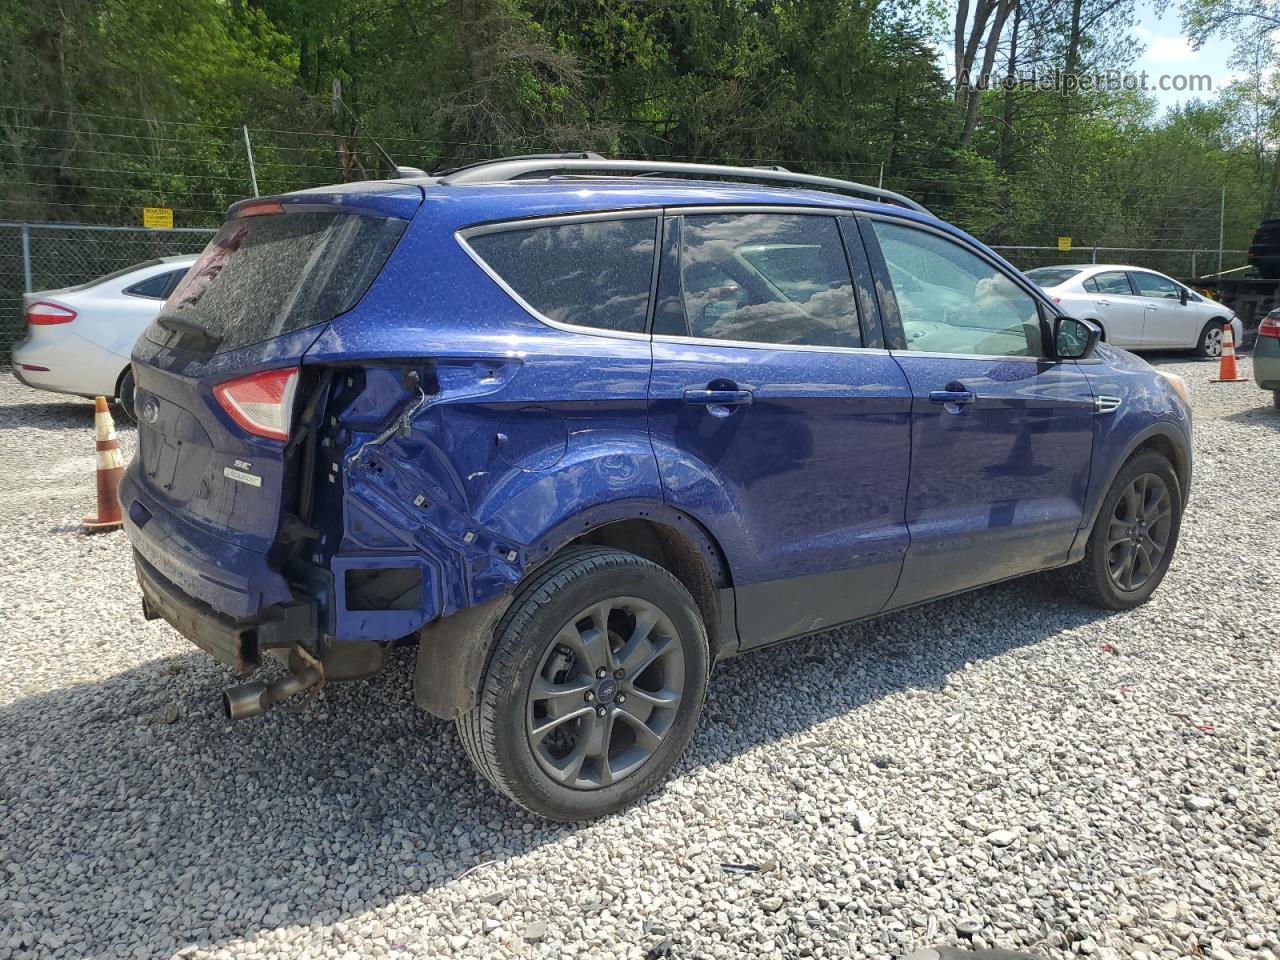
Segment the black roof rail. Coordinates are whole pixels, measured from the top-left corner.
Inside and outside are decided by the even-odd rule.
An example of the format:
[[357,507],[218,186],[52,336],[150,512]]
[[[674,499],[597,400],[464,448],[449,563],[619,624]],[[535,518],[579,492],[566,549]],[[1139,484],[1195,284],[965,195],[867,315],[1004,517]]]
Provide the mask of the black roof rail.
[[778,167],[750,167],[663,161],[606,159],[593,154],[570,154],[509,158],[480,162],[444,174],[438,182],[442,185],[448,185],[504,182],[538,175],[611,174],[661,174],[771,181],[857,195],[897,204],[919,212],[931,215],[924,206],[901,194],[881,188],[846,180],[791,172]]

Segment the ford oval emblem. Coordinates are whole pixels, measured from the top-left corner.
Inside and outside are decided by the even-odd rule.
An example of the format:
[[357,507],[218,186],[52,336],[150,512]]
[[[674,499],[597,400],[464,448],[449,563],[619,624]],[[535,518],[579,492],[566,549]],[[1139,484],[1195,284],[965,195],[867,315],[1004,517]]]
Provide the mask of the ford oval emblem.
[[159,413],[159,404],[154,397],[147,397],[143,403],[140,411],[141,417],[147,424],[154,424],[158,421]]

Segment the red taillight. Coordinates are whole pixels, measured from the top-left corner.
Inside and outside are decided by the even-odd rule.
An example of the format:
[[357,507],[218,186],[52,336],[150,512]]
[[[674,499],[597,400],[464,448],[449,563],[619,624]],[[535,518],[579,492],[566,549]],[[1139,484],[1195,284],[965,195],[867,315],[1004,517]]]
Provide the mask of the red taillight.
[[251,434],[283,441],[289,440],[293,400],[299,372],[296,367],[262,372],[223,383],[214,387],[213,392],[216,399],[238,425]]
[[1259,337],[1267,337],[1280,338],[1280,316],[1273,316],[1269,315],[1262,320],[1257,333]]
[[53,325],[71,322],[78,315],[75,310],[55,304],[41,301],[31,305],[26,311],[26,317],[29,325]]

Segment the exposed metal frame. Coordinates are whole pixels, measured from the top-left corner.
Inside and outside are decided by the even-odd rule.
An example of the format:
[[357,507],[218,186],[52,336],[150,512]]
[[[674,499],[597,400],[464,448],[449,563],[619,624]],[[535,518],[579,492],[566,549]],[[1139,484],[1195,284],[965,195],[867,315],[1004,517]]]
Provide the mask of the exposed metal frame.
[[775,182],[861,196],[896,204],[926,215],[933,216],[923,205],[899,193],[852,181],[792,172],[783,169],[644,160],[574,159],[548,158],[511,158],[476,164],[447,175],[435,182],[442,186],[505,182],[538,175],[609,174],[670,174],[678,176],[713,177]]

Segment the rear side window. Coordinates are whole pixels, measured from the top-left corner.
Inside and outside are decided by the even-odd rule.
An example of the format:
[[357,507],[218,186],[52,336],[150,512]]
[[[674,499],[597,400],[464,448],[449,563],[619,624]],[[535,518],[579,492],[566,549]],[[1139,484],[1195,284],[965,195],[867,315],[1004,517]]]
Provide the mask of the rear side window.
[[1044,267],[1028,271],[1025,275],[1041,287],[1054,287],[1067,282],[1083,271],[1073,268]]
[[404,229],[405,221],[347,213],[308,212],[260,215],[227,220],[166,302],[148,337],[159,342],[223,351],[250,345],[329,320],[353,307],[383,266]]
[[1096,275],[1085,282],[1086,288],[1093,292],[1102,294],[1121,295],[1133,295],[1127,275],[1121,271],[1108,271]]
[[742,342],[835,347],[859,347],[861,341],[850,273],[836,219],[826,215],[729,213],[683,216],[679,225],[678,289],[669,289],[664,279],[663,308],[655,319],[655,333]]
[[527,228],[475,233],[466,236],[466,242],[488,269],[529,310],[555,322],[618,332],[643,333],[646,326],[657,233],[657,218],[629,218],[568,223],[550,223]]
[[178,270],[170,271],[149,278],[126,288],[123,293],[135,296],[162,300],[166,298],[188,269],[184,267]]

